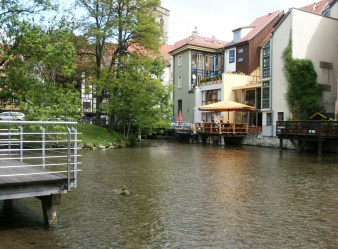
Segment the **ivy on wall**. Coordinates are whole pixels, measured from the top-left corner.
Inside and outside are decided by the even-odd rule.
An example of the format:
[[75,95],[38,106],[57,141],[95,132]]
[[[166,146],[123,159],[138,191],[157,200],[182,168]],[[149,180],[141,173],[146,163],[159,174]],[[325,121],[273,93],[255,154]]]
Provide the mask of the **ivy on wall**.
[[292,114],[292,120],[305,120],[318,111],[323,113],[322,98],[322,90],[317,82],[317,74],[314,68],[312,61],[308,59],[296,59],[292,58],[292,41],[291,37],[289,43],[284,51],[282,57],[284,61],[284,74],[286,78],[288,83],[288,87],[286,97],[290,110]]

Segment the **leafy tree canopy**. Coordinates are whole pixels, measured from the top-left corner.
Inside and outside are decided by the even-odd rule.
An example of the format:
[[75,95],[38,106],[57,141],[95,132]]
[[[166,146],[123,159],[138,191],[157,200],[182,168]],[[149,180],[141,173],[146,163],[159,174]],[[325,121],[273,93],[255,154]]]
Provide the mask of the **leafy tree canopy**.
[[[106,111],[110,116],[110,132],[122,127],[128,138],[129,131],[133,128],[148,130],[152,123],[167,118],[169,108],[170,90],[162,85],[159,75],[163,73],[164,63],[159,56],[159,49],[162,44],[162,31],[160,23],[156,22],[156,14],[154,10],[160,5],[160,0],[101,0],[97,1],[85,0],[76,0],[77,4],[86,11],[80,22],[80,30],[90,46],[81,54],[87,57],[87,61],[93,61],[92,68],[95,73],[91,81],[97,91],[96,119],[99,123],[101,113]],[[103,98],[109,98],[104,104]]]
[[74,74],[76,66],[75,61],[77,55],[73,43],[71,42],[72,32],[72,28],[63,18],[49,26],[39,25],[30,18],[35,14],[52,8],[51,2],[42,0],[26,1],[27,2],[5,0],[7,5],[2,5],[0,17],[6,28],[6,32],[1,33],[1,44],[0,48],[1,56],[1,65],[4,69],[0,76],[0,97],[3,104],[8,104],[15,101],[26,114],[27,119],[36,120],[42,120],[60,115],[64,115],[79,116],[80,110],[80,103],[79,94],[75,91],[73,81],[68,79]]

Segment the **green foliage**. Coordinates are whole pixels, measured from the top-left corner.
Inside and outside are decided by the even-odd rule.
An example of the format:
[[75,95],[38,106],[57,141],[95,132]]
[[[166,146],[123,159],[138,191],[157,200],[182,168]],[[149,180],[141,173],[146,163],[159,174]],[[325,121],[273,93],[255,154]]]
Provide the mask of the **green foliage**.
[[[10,103],[15,100],[25,114],[27,120],[42,120],[53,119],[54,116],[65,116],[76,120],[80,117],[81,111],[81,102],[79,93],[75,90],[75,83],[67,78],[71,76],[75,73],[76,66],[75,62],[76,58],[76,52],[71,40],[71,36],[70,29],[61,22],[56,31],[49,27],[45,27],[29,22],[23,21],[18,23],[16,30],[17,36],[13,38],[14,43],[8,43],[3,48],[3,59],[7,63],[4,65],[5,73],[0,76],[0,97],[4,104]],[[2,41],[6,43],[6,38]]]
[[123,135],[119,134],[120,133],[109,134],[106,128],[89,124],[79,124],[75,125],[75,127],[78,131],[79,132],[83,134],[79,135],[79,139],[82,140],[84,147],[89,148],[97,147],[100,144],[107,147],[112,146],[125,146],[125,141]]
[[317,82],[317,74],[314,68],[312,61],[307,59],[296,59],[292,58],[292,43],[291,38],[288,47],[284,50],[283,54],[284,64],[284,73],[286,78],[288,82],[288,88],[286,96],[287,101],[291,111],[293,120],[303,120],[307,119],[314,113],[320,109],[319,105],[320,105],[322,95],[322,91]]
[[[164,90],[158,77],[163,71],[163,58],[159,58],[159,49],[162,44],[161,38],[163,34],[160,23],[156,22],[154,9],[161,4],[159,0],[139,0],[135,1],[125,0],[111,1],[101,0],[92,2],[85,0],[77,0],[77,4],[85,13],[79,24],[82,34],[91,46],[80,54],[90,62],[92,77],[91,84],[95,85],[98,105],[97,109],[97,121],[102,111],[110,114],[111,118],[110,132],[120,129],[124,133],[127,140],[131,130],[143,129],[144,125],[140,123],[152,122],[154,118],[146,117],[148,115],[155,117],[167,118],[165,113],[159,114],[159,110],[163,110],[162,104],[167,105],[162,99],[166,99],[168,94]],[[110,95],[108,105],[102,103],[103,95]],[[101,66],[104,60],[107,67]]]
[[[107,109],[111,115],[115,116],[116,128],[119,128],[121,133],[124,133],[127,141],[130,132],[136,133],[140,130],[143,134],[147,134],[152,131],[155,127],[156,122],[169,119],[171,111],[170,94],[171,90],[170,87],[163,85],[160,78],[156,77],[155,73],[157,72],[158,76],[162,73],[165,64],[163,63],[148,57],[140,57],[136,54],[131,54],[124,62],[123,71],[120,71],[120,77],[114,79],[111,85],[112,89],[116,94],[109,99]],[[107,81],[113,78],[108,73],[105,80]]]

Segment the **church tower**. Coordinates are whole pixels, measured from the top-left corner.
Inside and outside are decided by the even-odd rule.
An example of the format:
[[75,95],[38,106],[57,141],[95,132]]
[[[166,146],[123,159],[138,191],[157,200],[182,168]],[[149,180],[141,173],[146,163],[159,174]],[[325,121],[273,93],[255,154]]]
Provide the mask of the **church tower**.
[[162,7],[159,7],[154,10],[158,13],[157,18],[156,20],[160,23],[161,23],[162,28],[164,35],[163,39],[165,44],[168,42],[168,32],[169,22],[170,10],[166,9]]

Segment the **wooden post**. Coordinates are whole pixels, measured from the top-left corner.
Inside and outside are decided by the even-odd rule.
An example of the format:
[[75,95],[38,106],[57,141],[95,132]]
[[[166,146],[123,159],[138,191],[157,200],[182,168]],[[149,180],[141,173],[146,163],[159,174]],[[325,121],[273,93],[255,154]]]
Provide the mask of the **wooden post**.
[[4,200],[3,203],[4,210],[10,212],[12,211],[13,207],[14,200],[12,199],[6,199],[8,200]]
[[44,219],[44,222],[46,226],[56,226],[57,224],[57,217],[55,207],[55,205],[60,205],[61,201],[61,194],[56,194],[54,195],[53,194],[46,196],[41,196],[37,198],[41,200],[41,201]]
[[322,147],[323,141],[321,138],[318,142],[318,155],[322,155]]
[[213,136],[212,135],[208,135],[208,141],[209,139],[208,143],[210,144],[213,144]]
[[199,143],[203,143],[203,138],[201,134],[198,134],[198,139]]
[[280,139],[280,150],[278,151],[282,152],[283,150],[283,139]]
[[225,143],[224,139],[224,135],[219,135],[219,141],[220,139],[219,143],[220,145],[224,145]]

